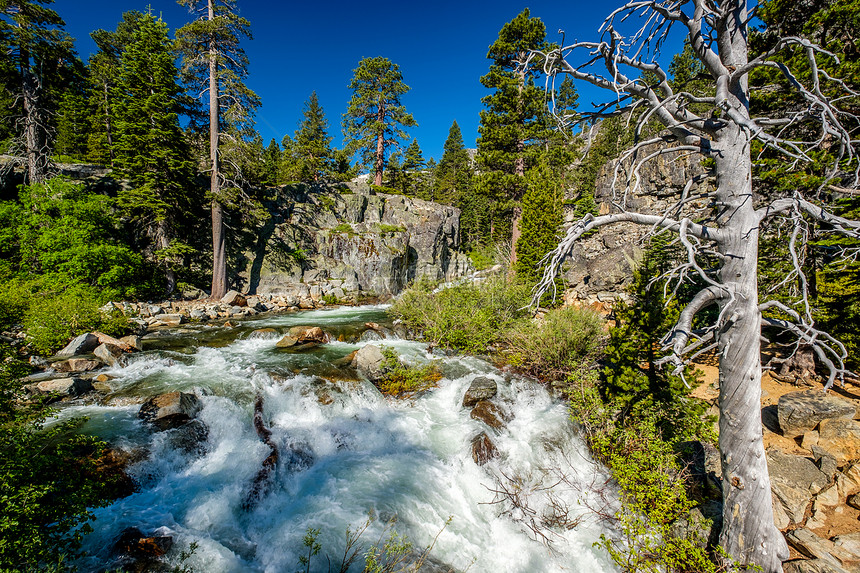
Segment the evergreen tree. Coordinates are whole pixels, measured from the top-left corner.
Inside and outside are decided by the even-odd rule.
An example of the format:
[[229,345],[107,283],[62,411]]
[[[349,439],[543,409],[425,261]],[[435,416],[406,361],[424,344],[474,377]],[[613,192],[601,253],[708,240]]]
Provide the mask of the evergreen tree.
[[558,244],[558,232],[563,219],[562,207],[563,191],[561,183],[547,164],[543,162],[529,170],[526,176],[526,190],[523,200],[523,209],[521,225],[521,234],[515,247],[517,254],[515,268],[517,276],[530,283],[534,283],[544,273],[538,266],[543,257]]
[[189,148],[179,124],[183,91],[180,85],[166,23],[147,14],[141,18],[121,59],[114,95],[116,120],[115,165],[119,174],[130,180],[133,188],[120,192],[120,203],[151,240],[150,254],[164,266],[168,292],[172,292],[176,283],[175,266],[188,247],[177,240],[177,228],[183,215],[190,210],[193,203],[188,195],[193,168]]
[[88,160],[107,165],[113,165],[115,151],[113,147],[114,141],[114,104],[113,100],[122,56],[135,31],[140,25],[140,21],[145,15],[139,11],[127,11],[122,16],[122,20],[113,32],[100,29],[89,34],[99,50],[89,58],[88,67],[91,85],[89,106],[92,112],[88,134]]
[[[525,191],[525,172],[535,164],[550,134],[544,90],[534,82],[539,72],[539,66],[525,66],[526,61],[532,50],[545,48],[545,26],[539,19],[530,17],[529,10],[525,9],[513,20],[503,26],[498,38],[490,47],[487,56],[492,62],[489,73],[481,78],[482,86],[495,91],[482,99],[485,107],[480,113],[477,167],[480,174],[476,179],[477,189],[492,205],[492,240],[510,237],[513,245],[518,241],[522,209],[520,203]],[[511,248],[511,263],[515,263],[516,251]]]
[[264,183],[269,186],[274,186],[278,184],[279,176],[279,169],[282,159],[281,149],[276,140],[272,138],[264,153]]
[[[253,129],[253,115],[260,102],[258,96],[242,82],[247,75],[248,59],[239,44],[242,37],[251,38],[249,21],[238,16],[235,0],[179,0],[180,4],[201,15],[177,31],[177,44],[183,56],[183,72],[208,88],[209,106],[209,154],[213,257],[211,297],[218,300],[226,293],[228,284],[227,269],[226,232],[224,221],[224,205],[236,201],[246,183],[246,175],[235,169],[224,169],[222,165],[237,166],[248,152],[247,145],[256,133]],[[229,135],[229,143],[222,148],[222,137]]]
[[402,168],[404,176],[404,180],[402,192],[407,195],[411,195],[428,200],[434,200],[432,193],[427,193],[424,184],[424,171],[426,167],[426,163],[416,139],[413,139],[404,154],[404,158]]
[[27,162],[27,175],[30,183],[41,183],[45,181],[50,160],[51,112],[57,101],[51,101],[50,92],[52,85],[56,84],[65,67],[73,66],[76,60],[73,48],[73,40],[63,29],[65,23],[55,11],[45,6],[54,0],[4,0],[0,5],[0,48],[14,62],[15,70],[4,79],[10,82],[6,88],[20,103],[23,148]]
[[436,170],[435,200],[445,204],[455,204],[461,208],[460,199],[470,181],[472,174],[470,158],[464,144],[462,134],[458,124],[455,120],[450,128],[448,136],[443,147],[443,154]]
[[90,126],[90,115],[88,105],[88,92],[81,86],[74,86],[79,89],[69,89],[63,95],[60,102],[58,113],[57,134],[55,148],[57,154],[69,156],[77,160],[83,160],[87,155]]
[[383,57],[361,59],[349,86],[353,93],[346,112],[343,117],[343,128],[348,152],[358,157],[360,165],[365,168],[372,163],[374,175],[374,184],[381,185],[386,160],[393,148],[398,149],[400,140],[407,138],[404,127],[413,127],[417,125],[411,114],[407,113],[400,99],[410,89],[404,82],[398,65]]
[[294,136],[291,150],[293,161],[295,162],[299,181],[308,182],[316,182],[331,175],[333,171],[334,152],[331,147],[333,137],[328,135],[329,124],[315,90],[304,105],[303,118]]

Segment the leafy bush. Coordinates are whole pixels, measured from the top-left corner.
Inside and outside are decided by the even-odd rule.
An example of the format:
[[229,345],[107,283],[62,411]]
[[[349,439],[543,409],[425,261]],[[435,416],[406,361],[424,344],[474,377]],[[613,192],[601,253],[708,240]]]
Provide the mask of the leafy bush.
[[520,320],[527,316],[526,306],[530,298],[530,288],[526,285],[497,275],[480,284],[461,284],[433,293],[424,285],[416,285],[404,292],[389,310],[390,314],[404,323],[408,328],[422,332],[424,337],[433,344],[477,354],[486,354],[494,346],[505,340],[507,330]]
[[620,537],[603,535],[600,543],[624,572],[693,572],[710,573],[720,570],[705,550],[706,541],[691,529],[679,533],[673,526],[680,519],[687,519],[695,504],[687,495],[687,474],[682,469],[674,451],[680,437],[667,441],[660,429],[666,418],[676,414],[653,407],[619,419],[617,413],[624,406],[616,401],[604,402],[594,384],[578,383],[570,396],[571,417],[580,425],[595,459],[606,465],[617,483],[621,499],[621,507],[615,516]]
[[382,352],[384,359],[381,368],[384,373],[381,379],[376,384],[377,388],[384,394],[394,396],[424,391],[434,386],[442,377],[441,372],[436,364],[430,363],[419,366],[407,366],[400,362],[397,352],[389,347],[383,347]]
[[33,349],[44,354],[49,354],[65,345],[70,339],[82,333],[99,330],[112,335],[120,335],[127,334],[129,329],[128,321],[119,313],[108,317],[102,315],[99,310],[100,296],[94,288],[79,284],[72,285],[57,293],[43,292],[30,306],[23,318],[23,325],[28,334],[29,342]]
[[346,234],[353,237],[356,233],[352,225],[348,223],[340,223],[335,227],[331,229],[331,233],[337,233]]
[[400,233],[406,232],[406,229],[402,226],[386,224],[378,224],[379,233],[383,236],[390,235],[394,235]]
[[4,345],[0,350],[0,571],[16,572],[21,571],[65,570],[64,562],[78,551],[82,537],[92,529],[85,523],[93,517],[87,508],[105,505],[109,502],[109,486],[97,473],[94,459],[104,446],[100,441],[74,432],[78,421],[72,421],[44,428],[45,421],[54,412],[37,404],[20,406],[21,386],[17,379],[26,372],[26,366],[10,358],[14,353]]
[[527,322],[512,331],[507,339],[510,349],[508,361],[531,375],[544,379],[560,380],[565,378],[569,372],[595,365],[605,339],[602,318],[591,310],[568,307],[549,311],[542,322]]

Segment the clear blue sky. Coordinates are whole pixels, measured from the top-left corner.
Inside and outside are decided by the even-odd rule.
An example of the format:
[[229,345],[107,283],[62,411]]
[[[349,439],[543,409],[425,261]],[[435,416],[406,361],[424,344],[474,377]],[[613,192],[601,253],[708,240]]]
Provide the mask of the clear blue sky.
[[[351,94],[347,87],[358,61],[364,57],[384,56],[398,64],[411,91],[402,99],[408,111],[412,113],[419,125],[409,131],[417,139],[426,159],[441,157],[443,144],[453,119],[461,126],[466,146],[475,147],[481,98],[489,93],[478,80],[488,70],[487,47],[497,38],[500,28],[527,7],[546,24],[548,41],[559,41],[558,29],[565,29],[567,39],[597,39],[596,29],[616,3],[546,0],[525,3],[509,0],[414,2],[408,0],[371,2],[353,1],[319,1],[239,0],[240,13],[250,21],[254,39],[243,43],[251,64],[248,84],[263,100],[257,115],[257,127],[266,143],[294,132],[301,118],[303,104],[315,89],[331,126],[329,131],[338,147],[342,141],[341,118]],[[134,1],[130,0],[56,0],[53,8],[63,17],[84,61],[96,49],[88,33],[99,28],[113,30],[126,10],[145,10],[148,4],[174,31],[190,19],[188,11],[171,0]],[[605,98],[605,94],[580,87],[580,106]]]

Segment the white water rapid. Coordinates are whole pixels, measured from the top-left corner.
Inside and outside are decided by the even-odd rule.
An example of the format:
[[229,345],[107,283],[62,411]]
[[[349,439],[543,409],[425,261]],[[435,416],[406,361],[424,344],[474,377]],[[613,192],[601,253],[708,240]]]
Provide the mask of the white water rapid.
[[[86,557],[77,564],[84,571],[101,571],[113,565],[111,549],[120,532],[129,527],[173,536],[175,543],[166,560],[178,565],[179,552],[195,542],[198,549],[183,563],[197,573],[244,572],[292,573],[300,569],[299,556],[308,553],[302,542],[308,528],[319,528],[322,551],[311,560],[310,571],[328,572],[327,554],[335,572],[343,556],[346,528],[359,526],[372,513],[377,519],[362,539],[366,546],[379,538],[384,522],[396,517],[393,530],[407,537],[419,550],[436,540],[431,556],[454,570],[478,573],[615,572],[604,550],[592,546],[606,530],[578,502],[592,500],[591,483],[605,483],[573,429],[564,404],[553,400],[540,385],[505,374],[477,358],[430,356],[423,344],[396,339],[372,342],[391,346],[412,362],[439,361],[444,376],[438,387],[410,400],[385,399],[368,381],[326,381],[344,377],[345,370],[330,363],[366,343],[333,342],[307,353],[290,353],[274,347],[281,335],[248,338],[252,329],[270,327],[281,331],[298,324],[315,325],[331,332],[385,318],[381,307],[360,307],[298,313],[246,322],[226,335],[220,328],[190,327],[177,335],[147,340],[147,351],[134,356],[128,367],[110,369],[112,393],[101,405],[79,404],[64,408],[60,417],[89,416],[85,429],[124,449],[145,448],[150,455],[130,468],[141,490],[95,512],[94,532],[85,538]],[[204,406],[198,417],[208,426],[208,436],[197,451],[178,448],[170,432],[153,432],[136,417],[141,397],[173,390],[199,393]],[[569,517],[586,516],[578,526],[550,533],[551,547],[535,538],[527,523],[547,512],[547,492],[532,495],[534,514],[494,501],[495,476],[521,480],[522,491],[556,484],[553,495],[572,509]],[[480,374],[497,380],[500,394],[493,400],[513,418],[504,429],[495,432],[472,418],[460,402],[471,381]],[[252,426],[254,395],[264,395],[264,418],[281,453],[267,493],[249,510],[243,506],[254,479],[269,451]],[[471,458],[471,439],[486,430],[498,448],[501,457],[479,468]],[[551,468],[564,466],[572,484],[559,484]]]

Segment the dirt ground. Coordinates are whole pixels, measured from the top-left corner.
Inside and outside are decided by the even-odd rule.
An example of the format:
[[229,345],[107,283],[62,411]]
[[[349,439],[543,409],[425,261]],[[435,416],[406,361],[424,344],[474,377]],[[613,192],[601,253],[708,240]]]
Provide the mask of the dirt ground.
[[[811,388],[822,388],[821,382],[810,382],[807,386],[778,381],[766,371],[762,378],[762,398],[761,402],[762,412],[764,445],[765,449],[774,447],[786,453],[812,458],[811,452],[800,447],[800,437],[794,439],[785,437],[778,433],[778,426],[776,409],[779,399],[783,394]],[[827,511],[827,519],[822,527],[812,530],[821,537],[830,538],[842,534],[860,532],[860,511],[845,505],[841,505]],[[718,370],[714,359],[710,359],[694,366],[703,373],[703,381],[691,394],[712,404],[709,413],[719,415],[717,403],[718,395]],[[846,381],[844,387],[837,382],[831,390],[836,395],[853,403],[857,411],[854,419],[860,419],[860,381],[854,379]]]

